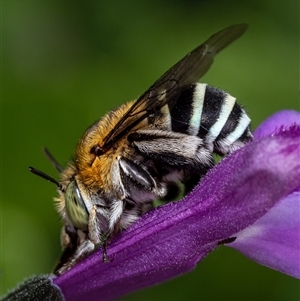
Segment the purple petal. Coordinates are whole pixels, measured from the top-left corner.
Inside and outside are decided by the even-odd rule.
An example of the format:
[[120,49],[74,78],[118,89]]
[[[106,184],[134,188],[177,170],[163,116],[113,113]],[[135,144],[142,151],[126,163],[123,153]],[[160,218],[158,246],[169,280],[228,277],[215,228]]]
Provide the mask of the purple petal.
[[[227,245],[238,250],[253,260],[261,264],[280,271],[300,279],[300,187],[284,198],[265,215],[252,225],[238,233],[236,241]],[[269,135],[284,135],[287,130],[291,133],[299,128],[296,124],[300,125],[300,114],[295,111],[282,111],[275,114],[265,121],[255,132],[255,139]],[[295,141],[299,144],[299,138],[295,136]],[[296,160],[300,161],[300,152],[298,152],[298,157]],[[281,163],[284,164],[289,164],[289,160]]]
[[238,250],[253,260],[267,266],[295,277],[300,278],[300,186],[298,190],[283,199],[266,213],[266,214],[252,225],[237,234],[237,239],[232,243],[227,245]]
[[283,128],[287,128],[296,124],[300,126],[300,113],[296,111],[292,110],[284,110],[274,114],[267,119],[258,127],[254,133],[255,140],[256,139],[263,138],[271,135],[279,131]]
[[55,279],[54,283],[60,287],[67,300],[111,300],[133,291],[168,279],[189,271],[212,250],[217,246],[218,242],[231,236],[252,224],[269,210],[277,201],[286,196],[300,186],[300,163],[298,159],[300,146],[297,140],[300,136],[300,128],[294,128],[274,136],[254,141],[225,159],[212,170],[192,193],[182,201],[167,204],[149,212],[125,231],[109,246],[108,253],[113,262],[107,263],[101,263],[102,254],[99,250],[65,274]]

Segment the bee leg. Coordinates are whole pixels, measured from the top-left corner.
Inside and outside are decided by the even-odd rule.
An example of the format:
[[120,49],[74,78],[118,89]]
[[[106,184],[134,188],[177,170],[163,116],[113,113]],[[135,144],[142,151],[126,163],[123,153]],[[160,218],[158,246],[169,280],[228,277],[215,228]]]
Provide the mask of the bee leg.
[[135,136],[129,135],[128,138],[137,151],[146,156],[162,164],[167,164],[168,166],[175,167],[179,169],[188,169],[197,170],[201,173],[204,166],[208,168],[211,166],[212,160],[211,152],[206,148],[202,139],[196,136],[192,136],[182,133],[157,130],[141,130],[134,132]]
[[95,247],[95,244],[93,243],[88,239],[86,239],[79,245],[74,254],[67,263],[66,263],[60,268],[56,271],[55,272],[56,275],[60,275],[64,273],[68,270],[70,269],[94,251]]
[[65,264],[71,259],[75,252],[77,247],[80,243],[78,234],[76,230],[73,226],[67,225],[66,225],[62,228],[61,237],[61,243],[63,247],[63,252],[61,256],[54,269],[54,271],[55,275],[57,271]]
[[107,242],[106,240],[103,244],[103,247],[102,260],[103,263],[107,263],[111,261],[108,257],[107,252]]
[[110,262],[110,261],[107,254],[107,248],[108,240],[113,232],[110,229],[110,227],[109,222],[111,218],[109,211],[112,208],[110,208],[103,206],[98,205],[94,205],[90,212],[88,229],[89,227],[89,237],[90,239],[97,247],[100,246],[103,248],[102,259],[103,262]]
[[218,242],[218,245],[222,245],[231,243],[235,241],[237,237],[231,237],[227,238]]

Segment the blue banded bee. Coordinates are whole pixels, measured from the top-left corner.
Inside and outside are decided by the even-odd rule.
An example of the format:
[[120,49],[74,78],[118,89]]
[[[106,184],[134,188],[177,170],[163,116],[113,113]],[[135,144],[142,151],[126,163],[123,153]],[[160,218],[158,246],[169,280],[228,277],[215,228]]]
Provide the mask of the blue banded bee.
[[227,28],[215,34],[176,64],[164,74],[144,93],[135,101],[124,104],[112,111],[88,128],[78,143],[73,161],[63,170],[47,150],[47,157],[62,174],[59,182],[35,168],[29,168],[32,172],[56,184],[59,195],[56,199],[57,209],[63,220],[62,244],[65,251],[55,271],[56,275],[63,273],[89,254],[99,245],[103,247],[103,260],[106,261],[106,246],[116,233],[127,228],[143,214],[152,208],[153,200],[158,199],[165,200],[172,199],[179,192],[178,183],[182,183],[188,193],[200,179],[214,164],[213,154],[225,155],[245,145],[252,137],[250,129],[250,119],[234,97],[221,90],[195,82],[205,74],[212,64],[216,54],[244,33],[248,25],[238,24]]

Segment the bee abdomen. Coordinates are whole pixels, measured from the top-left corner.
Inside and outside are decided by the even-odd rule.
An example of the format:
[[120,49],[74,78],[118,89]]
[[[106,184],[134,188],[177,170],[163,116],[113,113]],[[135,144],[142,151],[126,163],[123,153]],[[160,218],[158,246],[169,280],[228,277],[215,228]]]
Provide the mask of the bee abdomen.
[[219,89],[208,86],[205,84],[193,84],[182,92],[175,105],[170,112],[171,117],[172,131],[184,133],[202,138],[208,150],[215,153],[225,154],[239,148],[252,138],[249,127],[250,123],[250,119],[241,106],[236,102],[236,98]]

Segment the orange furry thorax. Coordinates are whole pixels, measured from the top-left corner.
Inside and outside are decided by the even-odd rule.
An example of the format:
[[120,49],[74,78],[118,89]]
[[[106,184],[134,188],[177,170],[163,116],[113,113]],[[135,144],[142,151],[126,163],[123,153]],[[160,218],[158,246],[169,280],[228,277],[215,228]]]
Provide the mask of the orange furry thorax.
[[[121,105],[121,106],[107,114],[101,119],[88,128],[79,141],[75,153],[75,158],[74,163],[77,170],[77,175],[86,186],[91,188],[94,187],[98,189],[105,187],[106,190],[111,188],[110,171],[113,162],[128,146],[127,136],[117,142],[101,156],[97,156],[92,151],[93,147],[98,146],[101,148],[103,147],[103,140],[109,133],[115,129],[116,125],[132,105],[134,101]],[[145,121],[138,126],[141,127],[146,126],[147,122]]]

